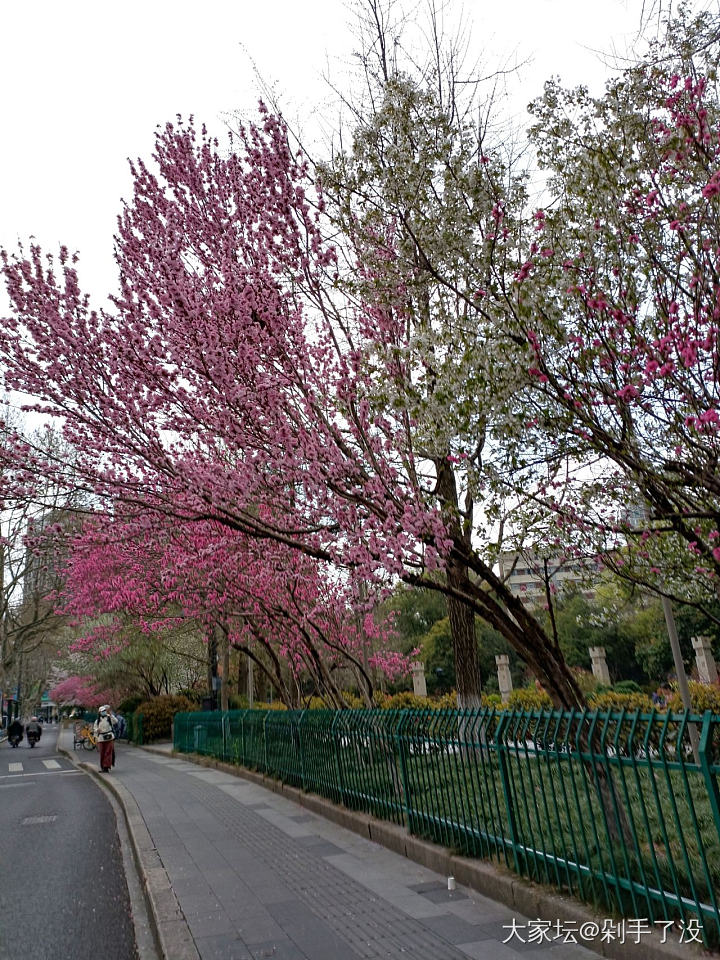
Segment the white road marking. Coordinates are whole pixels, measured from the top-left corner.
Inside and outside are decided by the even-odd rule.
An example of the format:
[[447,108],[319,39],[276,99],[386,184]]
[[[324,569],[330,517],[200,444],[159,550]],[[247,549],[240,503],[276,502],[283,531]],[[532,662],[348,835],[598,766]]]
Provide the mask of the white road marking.
[[57,760],[51,759],[47,759],[42,761],[43,765],[48,769],[60,769],[61,765]]
[[19,772],[23,771],[24,767],[22,762],[10,762],[8,768],[10,772]]
[[74,769],[63,769],[59,770],[48,770],[33,772],[14,773],[6,775],[0,775],[0,780],[42,776],[49,775],[66,775],[70,774],[75,775],[79,775],[83,773],[83,771]]

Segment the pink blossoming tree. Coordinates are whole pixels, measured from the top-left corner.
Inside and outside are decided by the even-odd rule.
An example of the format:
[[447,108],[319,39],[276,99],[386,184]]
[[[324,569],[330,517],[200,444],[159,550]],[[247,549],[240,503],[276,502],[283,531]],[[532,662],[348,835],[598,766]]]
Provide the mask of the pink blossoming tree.
[[[170,125],[156,137],[155,170],[140,162],[133,167],[134,195],[120,216],[116,247],[121,289],[110,310],[95,310],[81,290],[74,259],[64,250],[56,262],[35,248],[2,258],[14,314],[4,324],[0,349],[7,387],[41,399],[31,406],[61,420],[66,438],[80,450],[72,479],[97,496],[143,509],[149,504],[179,522],[214,521],[247,536],[288,546],[308,557],[353,571],[355,581],[397,578],[444,591],[449,599],[460,703],[478,704],[480,687],[473,619],[478,612],[510,641],[559,704],[578,705],[583,699],[556,642],[495,571],[493,552],[477,545],[478,504],[483,484],[493,473],[490,442],[494,403],[511,396],[511,359],[498,357],[479,276],[501,250],[509,269],[521,268],[498,242],[511,198],[498,192],[504,171],[467,140],[467,125],[456,126],[447,105],[388,78],[386,112],[378,117],[378,133],[389,125],[397,144],[415,150],[408,129],[418,114],[432,120],[434,130],[406,168],[407,182],[430,207],[418,219],[387,216],[361,221],[348,242],[363,286],[347,285],[335,250],[323,241],[319,224],[325,203],[310,184],[303,161],[291,153],[283,123],[264,111],[260,126],[241,130],[226,150],[188,124]],[[445,248],[443,266],[451,265],[468,245],[481,255],[480,268],[461,276],[461,284],[436,284],[430,254]],[[63,481],[66,465],[36,452],[18,437],[18,463]],[[483,376],[457,392],[458,378],[474,369],[477,354],[488,358]],[[434,229],[432,197],[438,183],[446,183],[443,220]],[[433,176],[421,180],[427,159]],[[423,228],[422,242],[411,233],[415,226]],[[404,269],[415,258],[415,274]]]
[[80,706],[92,709],[96,709],[103,704],[116,702],[117,692],[113,689],[100,689],[91,675],[77,676],[78,675],[69,676],[52,687],[49,692],[50,699],[62,706]]
[[407,659],[392,650],[392,631],[349,607],[347,587],[323,574],[321,565],[301,552],[271,541],[262,543],[214,521],[200,521],[177,528],[162,515],[148,510],[133,519],[111,518],[93,520],[74,544],[65,593],[64,614],[89,623],[89,628],[74,644],[76,650],[110,657],[122,652],[129,630],[151,636],[189,624],[227,655],[232,647],[243,652],[264,672],[288,707],[302,703],[302,685],[307,682],[334,707],[346,706],[339,676],[356,685],[371,706],[375,670],[395,677],[408,671]]

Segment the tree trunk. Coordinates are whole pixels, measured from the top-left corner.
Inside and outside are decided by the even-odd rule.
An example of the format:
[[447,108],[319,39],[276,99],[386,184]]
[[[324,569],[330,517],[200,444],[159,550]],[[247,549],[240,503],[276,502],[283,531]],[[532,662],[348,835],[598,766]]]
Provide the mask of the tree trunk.
[[[460,708],[479,708],[481,704],[481,680],[478,649],[475,628],[475,613],[469,605],[454,597],[448,595],[447,600],[448,617],[450,626],[456,675],[457,702]],[[449,586],[463,590],[468,577],[467,569],[451,559],[446,566],[446,573]]]
[[247,695],[248,689],[248,659],[243,651],[239,650],[237,652],[237,691],[238,695]]
[[226,712],[229,708],[229,684],[230,662],[230,649],[227,631],[219,625],[216,629],[219,636],[222,660],[221,704],[221,709]]
[[[475,615],[472,607],[455,596],[448,594],[447,605],[455,665],[458,706],[462,708],[480,708],[481,682],[475,626]],[[458,551],[452,551],[446,563],[445,570],[449,589],[468,595],[470,591],[469,568],[462,558],[464,551],[470,547],[471,524],[466,517],[463,523],[460,515],[456,476],[444,457],[435,463],[437,474],[437,491],[451,536],[465,548]],[[472,514],[472,507],[469,503],[468,508]]]
[[216,688],[217,674],[217,655],[218,651],[217,636],[215,629],[213,628],[208,635],[207,644],[207,677],[209,694],[212,704],[214,710],[217,706],[217,692]]
[[255,687],[254,664],[251,658],[247,658],[247,691],[248,705],[250,709],[254,709],[255,699]]

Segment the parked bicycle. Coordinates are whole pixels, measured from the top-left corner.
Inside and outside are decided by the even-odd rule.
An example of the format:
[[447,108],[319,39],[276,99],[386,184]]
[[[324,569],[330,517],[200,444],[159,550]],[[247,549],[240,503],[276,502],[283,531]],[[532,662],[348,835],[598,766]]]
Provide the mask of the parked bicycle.
[[75,723],[74,730],[74,749],[81,747],[86,750],[90,751],[97,748],[97,741],[93,732],[92,726],[85,722]]

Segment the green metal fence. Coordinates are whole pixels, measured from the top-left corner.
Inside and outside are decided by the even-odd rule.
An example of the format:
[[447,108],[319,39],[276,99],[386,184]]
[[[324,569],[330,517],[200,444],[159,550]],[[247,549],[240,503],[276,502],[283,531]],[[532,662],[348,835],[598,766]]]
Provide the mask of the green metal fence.
[[126,734],[128,741],[140,745],[144,744],[143,729],[143,713],[131,713],[125,717],[126,725]]
[[[483,711],[242,711],[177,714],[174,723],[174,746],[179,751],[201,753],[252,768],[355,809],[407,826],[407,830],[468,855],[499,859],[523,876],[564,889],[586,901],[628,916],[657,921],[701,921],[707,943],[720,943],[720,716],[621,712]],[[691,726],[698,732],[699,746],[697,763],[690,737]]]

